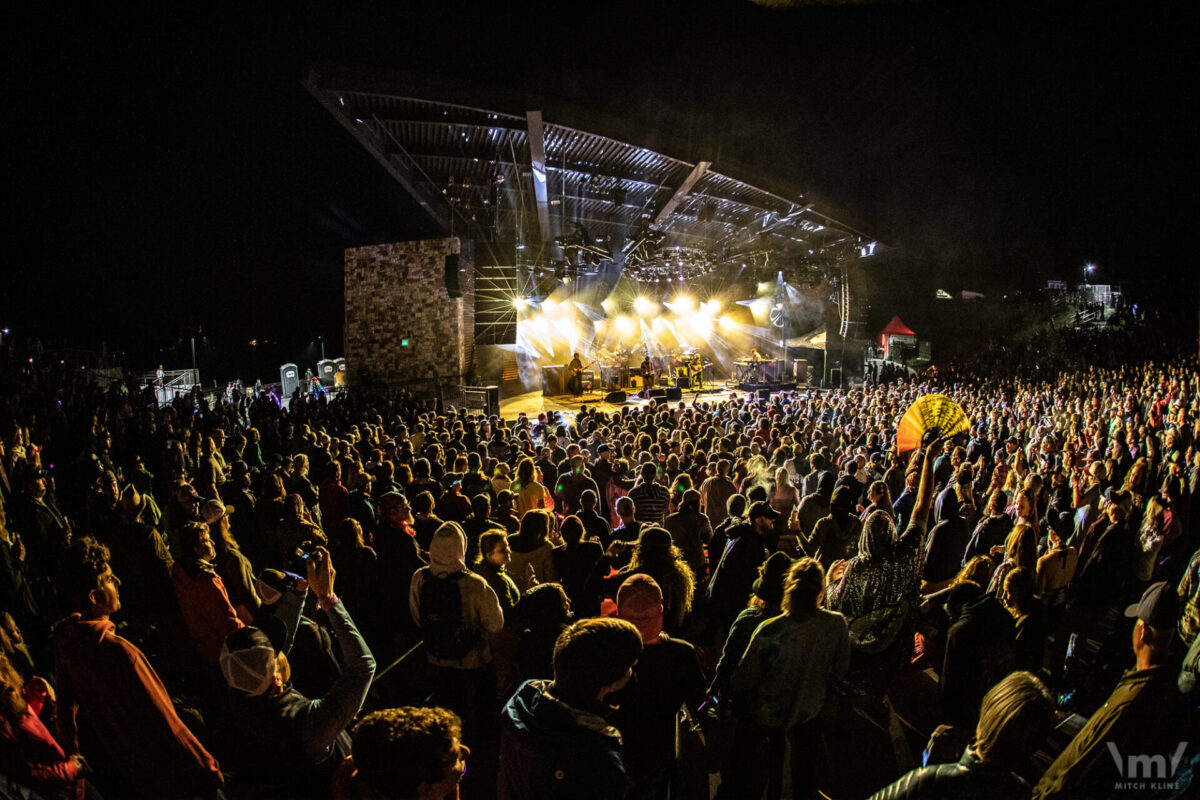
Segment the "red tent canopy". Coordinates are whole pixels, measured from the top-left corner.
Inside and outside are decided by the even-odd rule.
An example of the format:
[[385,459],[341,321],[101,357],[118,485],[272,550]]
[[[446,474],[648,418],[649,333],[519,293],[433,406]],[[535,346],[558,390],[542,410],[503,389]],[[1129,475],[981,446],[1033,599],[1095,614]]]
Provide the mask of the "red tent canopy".
[[897,336],[901,335],[916,336],[915,332],[906,326],[897,314],[891,320],[880,333],[880,336]]

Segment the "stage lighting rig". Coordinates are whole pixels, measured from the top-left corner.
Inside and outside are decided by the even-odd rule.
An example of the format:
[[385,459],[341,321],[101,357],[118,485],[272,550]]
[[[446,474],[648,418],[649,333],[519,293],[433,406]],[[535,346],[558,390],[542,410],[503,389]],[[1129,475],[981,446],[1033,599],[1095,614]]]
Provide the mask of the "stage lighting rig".
[[609,236],[592,237],[584,226],[578,222],[574,222],[572,233],[556,237],[554,241],[563,251],[568,266],[578,274],[596,274],[601,264],[612,260],[613,254]]
[[651,258],[638,258],[633,255],[627,257],[625,273],[633,280],[645,283],[669,283],[690,281],[711,273],[717,267],[717,261],[706,251],[694,248],[673,247],[669,248],[658,248]]

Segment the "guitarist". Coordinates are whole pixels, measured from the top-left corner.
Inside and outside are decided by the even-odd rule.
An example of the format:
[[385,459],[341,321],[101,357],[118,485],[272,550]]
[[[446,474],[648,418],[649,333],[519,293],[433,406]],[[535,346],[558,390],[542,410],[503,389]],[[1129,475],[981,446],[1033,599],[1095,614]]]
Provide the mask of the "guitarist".
[[648,350],[640,368],[643,389],[642,396],[649,399],[650,391],[654,387],[656,371],[654,367]]
[[569,391],[574,395],[582,395],[582,373],[584,366],[581,361],[579,354],[576,352],[568,366],[569,377],[568,382]]

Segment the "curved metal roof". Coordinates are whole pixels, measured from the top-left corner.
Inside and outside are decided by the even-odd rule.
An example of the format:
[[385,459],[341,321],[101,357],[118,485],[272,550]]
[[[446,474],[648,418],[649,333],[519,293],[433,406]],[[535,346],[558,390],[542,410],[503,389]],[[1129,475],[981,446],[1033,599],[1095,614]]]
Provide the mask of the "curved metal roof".
[[[445,231],[516,243],[529,261],[583,258],[579,252],[609,253],[620,262],[649,233],[661,248],[681,247],[709,252],[715,261],[738,261],[821,270],[849,254],[873,255],[880,245],[873,236],[828,216],[815,202],[797,190],[785,196],[731,177],[707,161],[689,162],[633,144],[552,121],[544,121],[535,101],[409,74],[314,65],[303,85],[376,157]],[[478,107],[475,102],[509,108],[505,111]],[[527,113],[512,113],[523,101]]]

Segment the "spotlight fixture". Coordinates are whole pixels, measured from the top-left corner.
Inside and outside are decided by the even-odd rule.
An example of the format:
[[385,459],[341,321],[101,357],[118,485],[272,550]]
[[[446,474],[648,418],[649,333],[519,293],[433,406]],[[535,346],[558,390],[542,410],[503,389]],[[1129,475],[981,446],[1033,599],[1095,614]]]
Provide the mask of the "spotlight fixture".
[[634,302],[634,310],[641,316],[650,316],[656,309],[656,304],[648,298],[643,296],[638,296]]
[[685,282],[699,278],[713,271],[717,265],[716,261],[707,251],[691,248],[673,247],[659,249],[651,255],[647,256],[631,253],[627,259],[625,273],[633,280],[646,283]]

